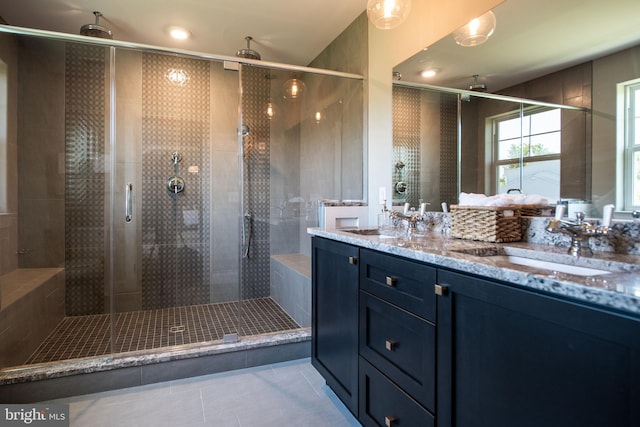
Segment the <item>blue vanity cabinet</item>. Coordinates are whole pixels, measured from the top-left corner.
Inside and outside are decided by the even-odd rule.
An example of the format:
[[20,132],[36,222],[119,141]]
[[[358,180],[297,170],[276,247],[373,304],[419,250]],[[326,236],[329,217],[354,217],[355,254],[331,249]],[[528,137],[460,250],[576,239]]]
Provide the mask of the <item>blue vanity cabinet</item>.
[[340,398],[365,426],[478,427],[640,427],[640,316],[582,302],[377,251],[313,237],[313,327],[312,362]]
[[436,296],[434,292],[436,277],[436,268],[417,262],[365,249],[360,249],[360,292],[359,349],[360,353],[359,420],[366,426],[417,426],[426,427],[435,425],[436,327],[434,323],[436,316]]
[[359,249],[354,246],[318,237],[312,237],[312,364],[321,374],[331,388],[352,413],[357,417],[358,411],[358,270]]
[[640,321],[634,317],[459,273],[440,269],[437,276],[440,289],[437,317],[438,427],[573,427],[623,427],[640,426]]

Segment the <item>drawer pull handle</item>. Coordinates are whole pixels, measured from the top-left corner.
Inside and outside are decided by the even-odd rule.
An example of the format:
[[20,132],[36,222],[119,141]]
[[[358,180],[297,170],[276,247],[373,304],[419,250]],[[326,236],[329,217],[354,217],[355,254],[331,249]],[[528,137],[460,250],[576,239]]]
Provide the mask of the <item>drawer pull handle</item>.
[[448,287],[443,285],[435,284],[435,286],[434,291],[436,295],[441,296],[446,296],[448,293]]
[[390,351],[394,351],[395,350],[397,346],[397,342],[392,340],[386,340],[385,345],[386,350]]
[[397,420],[397,418],[389,416],[385,416],[385,425],[388,427],[392,427],[395,423]]
[[349,264],[354,265],[358,264],[357,263],[357,258],[352,256],[351,256],[347,258],[349,259],[348,260]]
[[386,276],[386,284],[389,286],[394,287],[396,286],[397,280],[396,278],[390,276]]

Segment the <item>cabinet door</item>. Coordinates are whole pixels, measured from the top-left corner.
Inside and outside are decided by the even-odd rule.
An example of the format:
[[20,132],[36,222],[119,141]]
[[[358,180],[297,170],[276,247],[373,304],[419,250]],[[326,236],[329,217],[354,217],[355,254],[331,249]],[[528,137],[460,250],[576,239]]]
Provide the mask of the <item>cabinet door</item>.
[[312,245],[312,364],[326,380],[328,384],[351,412],[357,416],[358,358],[358,248],[350,245],[321,238],[313,237]]
[[399,308],[385,302],[361,290],[360,299],[360,355],[388,377],[420,404],[430,411],[434,411],[435,393],[435,325]]
[[637,319],[545,295],[456,273],[438,270],[438,283],[447,289],[446,295],[438,297],[438,426],[544,427],[603,427],[628,427],[640,425],[640,323]]

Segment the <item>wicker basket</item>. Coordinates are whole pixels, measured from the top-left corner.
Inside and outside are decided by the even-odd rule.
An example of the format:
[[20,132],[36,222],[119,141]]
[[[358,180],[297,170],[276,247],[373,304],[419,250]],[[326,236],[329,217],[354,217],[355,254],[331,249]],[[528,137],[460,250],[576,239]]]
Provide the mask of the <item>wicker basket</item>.
[[452,217],[451,230],[451,235],[456,238],[466,239],[499,243],[520,241],[522,237],[522,231],[519,206],[468,206],[450,205]]
[[518,205],[518,209],[520,210],[520,215],[529,217],[534,216],[553,216],[555,212],[554,206],[544,205],[528,205],[524,204],[522,205]]

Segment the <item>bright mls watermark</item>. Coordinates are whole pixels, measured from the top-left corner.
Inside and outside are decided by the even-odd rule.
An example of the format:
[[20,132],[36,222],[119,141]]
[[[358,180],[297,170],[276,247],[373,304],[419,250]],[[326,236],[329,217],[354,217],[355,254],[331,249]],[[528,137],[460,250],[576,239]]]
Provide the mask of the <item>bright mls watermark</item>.
[[69,418],[69,406],[61,404],[27,404],[23,405],[17,404],[11,405],[0,405],[0,427],[9,426],[44,426],[67,427],[70,425]]

